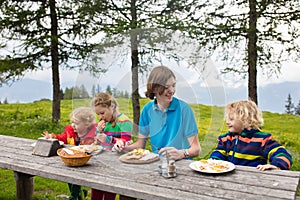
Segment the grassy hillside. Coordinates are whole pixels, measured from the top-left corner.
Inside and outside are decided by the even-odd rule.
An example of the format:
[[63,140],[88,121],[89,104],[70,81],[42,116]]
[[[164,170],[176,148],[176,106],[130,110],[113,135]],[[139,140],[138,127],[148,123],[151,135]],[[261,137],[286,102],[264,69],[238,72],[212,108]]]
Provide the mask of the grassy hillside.
[[[53,123],[51,119],[52,111],[52,102],[48,101],[39,102],[24,104],[0,104],[0,134],[26,138],[36,139],[41,137],[42,132],[46,130],[50,132],[61,133],[64,126],[70,123],[69,119],[69,115],[73,108],[83,105],[89,105],[90,100],[65,100],[61,102],[61,121],[58,123]],[[284,114],[264,112],[265,125],[263,131],[272,133],[277,141],[286,146],[293,157],[293,165],[291,170],[300,171],[300,162],[299,158],[300,146],[300,136],[299,132],[300,128],[300,117]],[[207,158],[212,149],[216,146],[216,140],[219,134],[228,131],[224,123],[224,116],[222,107],[200,105],[192,104],[191,106],[195,114],[199,130],[199,137],[202,149],[201,155],[195,159]],[[39,177],[35,177],[35,190],[34,199],[60,199],[56,197],[61,194],[68,194],[67,184]],[[0,188],[11,188],[6,191],[0,190],[0,199],[15,199],[15,187],[10,186],[15,184],[13,176],[13,172],[6,170],[0,169]],[[117,99],[121,111],[132,119],[132,107],[129,99]],[[141,108],[149,100],[141,99]]]

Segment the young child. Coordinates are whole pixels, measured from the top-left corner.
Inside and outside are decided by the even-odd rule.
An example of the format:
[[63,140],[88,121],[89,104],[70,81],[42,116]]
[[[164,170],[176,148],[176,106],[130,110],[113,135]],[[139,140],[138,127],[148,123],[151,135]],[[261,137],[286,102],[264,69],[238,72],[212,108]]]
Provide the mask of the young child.
[[94,112],[91,108],[87,107],[80,107],[73,110],[70,115],[71,125],[66,126],[64,132],[60,134],[56,134],[52,133],[50,134],[46,130],[42,135],[46,138],[56,138],[60,141],[62,141],[66,144],[73,145],[93,144],[95,135],[96,127],[97,127],[96,120]]
[[[56,138],[61,141],[62,141],[66,144],[73,145],[82,145],[93,144],[97,125],[94,111],[88,107],[80,107],[73,110],[70,115],[71,125],[66,126],[64,132],[60,134],[55,134],[53,133],[49,134],[46,130],[42,135],[46,138]],[[84,199],[84,196],[87,196],[87,191],[85,190],[82,192],[80,185],[77,185],[68,183],[69,188],[70,192],[70,196],[69,199],[76,200],[80,200]]]
[[231,103],[228,104],[225,110],[226,123],[228,127],[228,132],[219,136],[217,148],[211,153],[210,158],[215,159],[225,160],[237,165],[251,166],[255,167],[259,170],[274,169],[290,169],[292,162],[292,157],[283,146],[273,139],[272,135],[261,131],[260,129],[263,125],[263,121],[262,114],[255,103],[249,100],[244,100]]
[[[105,150],[111,150],[116,142],[120,140],[125,143],[131,140],[132,128],[132,123],[130,119],[125,115],[119,112],[118,111],[118,105],[115,99],[111,95],[104,93],[98,93],[95,97],[92,103],[94,107],[96,114],[100,117],[100,122],[98,123],[96,139],[96,144],[101,144]],[[91,200],[115,200],[116,194],[108,192],[92,189]],[[122,196],[119,198],[122,199]]]

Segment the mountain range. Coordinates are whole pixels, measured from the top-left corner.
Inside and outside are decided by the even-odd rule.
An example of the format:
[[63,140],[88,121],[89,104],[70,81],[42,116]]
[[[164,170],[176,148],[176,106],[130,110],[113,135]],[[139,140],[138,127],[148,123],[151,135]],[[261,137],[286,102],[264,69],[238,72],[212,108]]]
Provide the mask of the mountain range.
[[[245,99],[247,99],[247,88],[242,86],[234,88],[228,88],[214,87],[207,88],[195,83],[189,87],[179,86],[176,89],[176,95],[190,103],[198,103],[208,105],[224,106],[228,102]],[[260,110],[278,113],[285,113],[285,107],[288,96],[290,94],[292,99],[292,103],[296,106],[300,103],[300,82],[284,82],[280,83],[269,84],[258,88],[258,99]],[[2,103],[5,99],[9,103],[28,103],[45,98],[48,99],[52,99],[52,84],[47,82],[26,78],[21,81],[18,81],[9,86],[4,86],[0,88],[0,100]],[[61,84],[61,88],[72,87],[72,83],[66,82]]]

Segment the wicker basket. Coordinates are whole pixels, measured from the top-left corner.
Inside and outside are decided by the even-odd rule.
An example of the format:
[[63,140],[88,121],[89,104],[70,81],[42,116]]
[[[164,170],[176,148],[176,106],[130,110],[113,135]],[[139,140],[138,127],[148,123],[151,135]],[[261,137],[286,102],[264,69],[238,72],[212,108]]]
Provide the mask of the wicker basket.
[[57,153],[60,157],[64,163],[65,165],[74,167],[81,166],[85,165],[89,160],[92,156],[93,155],[86,154],[86,156],[82,156],[76,157],[75,156],[69,157],[61,155],[61,151],[64,149],[61,148],[57,150]]

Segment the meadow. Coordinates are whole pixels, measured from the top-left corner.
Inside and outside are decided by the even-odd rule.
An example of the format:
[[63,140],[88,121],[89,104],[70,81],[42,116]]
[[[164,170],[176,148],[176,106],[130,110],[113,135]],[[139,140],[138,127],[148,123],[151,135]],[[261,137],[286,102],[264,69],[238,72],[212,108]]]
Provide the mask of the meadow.
[[[70,124],[69,115],[73,108],[83,105],[89,106],[90,99],[85,100],[65,100],[61,101],[61,118],[60,122],[54,123],[51,118],[52,112],[52,101],[41,101],[23,104],[0,104],[0,134],[33,139],[38,139],[45,130],[55,133],[61,133],[64,126]],[[300,128],[300,117],[292,115],[267,112],[263,112],[265,123],[262,131],[272,133],[276,140],[286,147],[293,157],[293,165],[291,170],[300,171],[300,136],[299,132]],[[210,153],[216,146],[216,140],[219,134],[227,131],[224,121],[223,107],[210,106],[199,104],[190,104],[193,110],[197,121],[199,132],[199,136],[202,152],[196,160],[207,158]],[[34,190],[34,199],[61,199],[68,194],[68,188],[66,183],[47,179],[40,177],[34,177],[35,186]],[[7,188],[4,190],[0,190],[0,199],[8,200],[16,198],[15,193],[15,183],[13,171],[0,169],[0,188]],[[119,98],[118,101],[121,112],[127,115],[132,119],[132,108],[130,99]],[[149,100],[145,99],[140,99],[141,107]],[[136,138],[136,134],[133,134],[133,140]]]

